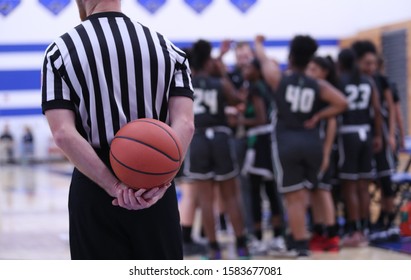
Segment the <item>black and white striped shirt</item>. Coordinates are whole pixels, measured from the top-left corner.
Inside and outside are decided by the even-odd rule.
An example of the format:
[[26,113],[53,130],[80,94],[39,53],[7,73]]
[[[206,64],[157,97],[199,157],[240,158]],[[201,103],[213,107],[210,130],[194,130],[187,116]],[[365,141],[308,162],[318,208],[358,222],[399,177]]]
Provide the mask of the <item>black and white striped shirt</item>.
[[133,21],[122,13],[112,12],[107,12],[92,15],[75,28],[63,35],[50,45],[46,51],[42,72],[42,112],[52,109],[70,109],[76,113],[77,129],[92,146],[98,148],[107,148],[116,133],[122,126],[131,121],[140,118],[151,118],[158,119],[164,122],[168,122],[168,99],[172,96],[180,96],[193,97],[189,66],[185,54],[163,36],[138,23]]

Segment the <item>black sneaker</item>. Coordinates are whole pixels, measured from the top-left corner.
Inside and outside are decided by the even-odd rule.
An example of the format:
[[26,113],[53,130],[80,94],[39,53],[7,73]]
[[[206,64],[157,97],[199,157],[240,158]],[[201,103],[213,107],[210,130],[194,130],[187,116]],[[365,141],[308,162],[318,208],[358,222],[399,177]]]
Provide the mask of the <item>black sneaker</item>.
[[207,253],[201,256],[201,259],[206,260],[221,260],[222,258],[221,250],[217,249],[215,249],[209,248]]
[[310,257],[311,253],[309,250],[305,249],[299,249],[301,250],[296,250],[297,252],[297,258],[300,259],[304,259]]
[[184,256],[189,256],[205,254],[206,252],[206,247],[203,245],[195,242],[192,242],[188,243],[183,243],[183,252]]
[[387,231],[387,237],[388,241],[392,242],[396,242],[400,241],[401,237],[400,236],[400,231],[399,227],[395,226],[391,226]]
[[247,247],[237,247],[237,253],[238,259],[247,260],[251,258],[250,252],[249,251]]

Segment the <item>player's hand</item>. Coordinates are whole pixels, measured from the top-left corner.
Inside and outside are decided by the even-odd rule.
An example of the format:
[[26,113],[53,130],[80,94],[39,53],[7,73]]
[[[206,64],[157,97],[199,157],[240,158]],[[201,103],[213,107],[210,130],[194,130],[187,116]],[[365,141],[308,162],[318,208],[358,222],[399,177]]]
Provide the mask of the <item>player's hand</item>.
[[265,39],[266,38],[262,35],[257,35],[255,38],[255,43],[260,43],[258,44],[264,43]]
[[321,119],[317,116],[319,115],[316,115],[312,116],[312,118],[304,122],[304,127],[307,129],[311,129],[315,128],[320,120]]
[[396,141],[395,136],[390,136],[388,139],[388,143],[390,147],[392,152],[395,152],[396,148]]
[[374,153],[379,153],[377,152],[381,151],[383,145],[382,142],[382,138],[377,136],[373,138],[373,149]]
[[220,47],[220,58],[221,58],[231,49],[231,45],[232,41],[227,39],[226,39],[222,41]]
[[323,157],[322,163],[320,169],[320,173],[324,174],[328,169],[330,164],[330,160],[329,157],[325,156],[327,157]]
[[402,137],[400,137],[399,142],[400,147],[398,147],[402,150],[405,150],[405,139]]

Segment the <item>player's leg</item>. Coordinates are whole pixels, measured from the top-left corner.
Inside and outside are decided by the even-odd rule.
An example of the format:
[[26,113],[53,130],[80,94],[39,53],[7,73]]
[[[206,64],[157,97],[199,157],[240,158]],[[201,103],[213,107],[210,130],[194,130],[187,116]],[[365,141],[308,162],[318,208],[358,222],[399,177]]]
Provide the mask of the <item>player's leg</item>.
[[249,257],[246,241],[244,224],[238,193],[238,186],[236,178],[232,178],[227,180],[219,182],[220,190],[222,198],[225,203],[226,209],[233,227],[236,239],[237,254],[241,257],[245,258]]
[[[387,230],[394,225],[393,224],[395,217],[395,198],[396,194],[391,180],[391,176],[394,171],[394,161],[393,154],[390,148],[384,140],[383,150],[375,156],[377,171],[377,181],[378,185],[381,189],[381,209],[379,217],[377,221],[377,227],[383,230]],[[396,237],[395,233],[392,237]]]
[[184,162],[184,176],[188,179],[192,181],[192,187],[196,189],[196,192],[199,198],[199,204],[202,215],[202,223],[204,231],[209,243],[209,251],[205,258],[216,259],[221,258],[221,254],[219,248],[216,238],[215,228],[214,207],[214,183],[213,179],[215,174],[213,170],[213,165],[211,141],[205,136],[203,132],[196,132],[194,135]]
[[273,233],[273,237],[269,245],[270,250],[270,254],[282,253],[286,250],[285,239],[285,231],[284,212],[283,207],[282,198],[278,192],[277,186],[274,180],[266,180],[264,182],[265,192],[267,196],[270,205],[271,215],[271,224]]
[[307,181],[305,169],[303,162],[305,158],[304,149],[310,149],[302,146],[308,142],[301,143],[301,137],[305,137],[299,133],[295,133],[287,131],[278,131],[276,136],[272,144],[273,156],[273,161],[275,169],[276,179],[279,192],[284,196],[286,211],[288,219],[288,225],[290,229],[292,237],[294,240],[294,246],[299,256],[307,256],[309,253],[308,239],[309,235],[306,225],[306,215],[309,202],[309,192],[307,189]]
[[397,240],[399,237],[399,230],[398,226],[394,224],[396,214],[395,199],[396,194],[391,180],[391,176],[394,171],[394,163],[393,154],[390,148],[384,139],[383,144],[383,149],[374,156],[375,160],[377,172],[377,178],[376,183],[381,191],[381,204],[380,202],[381,209],[378,217],[376,223],[371,226],[370,242],[376,243],[391,240]]
[[288,215],[288,224],[291,231],[294,242],[295,248],[298,254],[302,256],[307,256],[309,247],[308,244],[309,233],[306,227],[306,214],[308,209],[309,201],[309,190],[303,187],[295,191],[289,192],[284,194],[285,202]]
[[180,179],[178,184],[180,188],[182,194],[181,199],[179,206],[180,217],[181,223],[183,243],[183,248],[184,256],[189,256],[193,255],[202,254],[206,252],[204,246],[194,241],[193,236],[193,226],[195,222],[195,217],[196,211],[199,206],[198,191],[198,187],[194,184],[184,179]]
[[[346,134],[342,134],[339,138],[339,156],[340,160],[339,165],[340,169],[339,174],[341,181],[342,195],[345,205],[344,209],[345,209],[347,217],[346,222],[346,228],[347,234],[343,239],[342,246],[351,247],[356,247],[362,245],[364,240],[361,229],[361,214],[359,188],[359,183],[361,170],[360,166],[362,161],[361,157],[362,155],[363,140],[361,140],[358,133],[348,133]],[[370,166],[371,164],[371,159],[368,159]]]
[[249,255],[246,243],[244,221],[242,215],[240,197],[237,176],[239,172],[235,157],[235,152],[231,143],[231,136],[224,133],[216,132],[213,141],[213,155],[216,175],[215,178],[219,183],[221,197],[224,202],[227,214],[228,214],[236,236],[236,241],[237,253],[240,258],[248,258]]
[[251,193],[250,193],[252,205],[253,229],[253,238],[250,244],[250,252],[254,255],[264,254],[267,249],[265,245],[262,241],[263,237],[262,224],[262,206],[261,191],[262,177],[258,175],[253,174],[249,174],[249,179],[251,186]]
[[314,235],[310,243],[310,249],[314,251],[316,250],[325,251],[339,251],[339,244],[338,229],[336,223],[335,207],[331,192],[331,189],[321,188],[317,188],[311,192],[311,207],[313,215],[314,223]]
[[222,198],[218,187],[216,187],[215,190],[215,207],[217,211],[218,215],[218,226],[221,231],[225,231],[227,230],[226,215],[226,209],[225,204]]
[[209,251],[205,257],[208,259],[221,259],[221,253],[219,245],[217,241],[215,226],[214,197],[215,193],[214,186],[214,181],[208,180],[202,181],[196,181],[195,183],[198,188],[198,194],[200,198],[200,203],[202,222],[203,227],[204,231],[209,243]]

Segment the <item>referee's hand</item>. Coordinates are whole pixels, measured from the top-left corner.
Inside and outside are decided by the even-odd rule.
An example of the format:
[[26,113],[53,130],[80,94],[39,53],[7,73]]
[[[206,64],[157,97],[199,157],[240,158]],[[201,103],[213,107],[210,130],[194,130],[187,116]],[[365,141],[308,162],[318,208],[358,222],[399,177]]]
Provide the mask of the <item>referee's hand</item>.
[[160,200],[171,185],[171,183],[165,185],[160,187],[156,187],[148,190],[146,189],[140,189],[138,190],[132,189],[121,183],[117,187],[116,193],[116,197],[112,203],[115,206],[119,206],[126,209],[131,210],[139,210],[149,208]]

